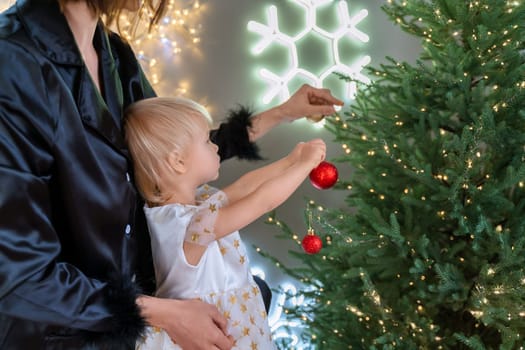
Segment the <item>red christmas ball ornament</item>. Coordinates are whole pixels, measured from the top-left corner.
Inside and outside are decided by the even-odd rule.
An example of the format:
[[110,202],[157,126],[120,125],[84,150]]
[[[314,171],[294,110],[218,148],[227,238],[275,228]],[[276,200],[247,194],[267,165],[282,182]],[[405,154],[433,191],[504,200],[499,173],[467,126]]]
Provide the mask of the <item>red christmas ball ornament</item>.
[[309,254],[315,254],[319,252],[321,250],[322,246],[322,241],[320,237],[316,235],[313,229],[309,229],[307,234],[304,237],[301,243],[304,251]]
[[332,164],[326,161],[322,161],[319,165],[310,172],[309,177],[311,182],[313,186],[319,189],[327,189],[333,186],[337,182],[338,178],[338,171],[336,167]]

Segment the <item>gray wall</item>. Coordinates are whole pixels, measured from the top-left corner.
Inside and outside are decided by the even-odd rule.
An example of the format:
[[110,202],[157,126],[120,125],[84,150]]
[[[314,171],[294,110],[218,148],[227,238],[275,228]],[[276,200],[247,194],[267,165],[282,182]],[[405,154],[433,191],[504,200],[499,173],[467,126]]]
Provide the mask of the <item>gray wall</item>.
[[[283,31],[292,22],[299,22],[304,16],[289,1],[277,0],[273,1],[259,0],[231,0],[227,1],[205,1],[207,7],[202,20],[203,27],[202,40],[199,46],[202,55],[197,55],[190,50],[182,53],[181,61],[165,77],[171,81],[185,80],[192,82],[190,94],[193,98],[204,99],[211,105],[215,120],[220,120],[227,110],[238,103],[249,104],[260,110],[276,104],[276,100],[266,107],[261,104],[261,96],[266,90],[266,84],[254,73],[254,67],[261,66],[261,60],[268,60],[268,57],[254,57],[249,50],[259,40],[259,36],[247,30],[247,23],[251,20],[266,23],[266,9],[271,3],[278,6],[280,26]],[[369,11],[368,17],[357,27],[369,35],[371,41],[358,47],[360,52],[371,56],[371,65],[376,65],[384,61],[386,55],[402,61],[414,62],[419,53],[420,47],[419,43],[391,23],[380,8],[384,1],[376,0],[348,0],[349,12],[354,13],[363,8]],[[317,137],[323,138],[328,144],[328,160],[342,153],[340,146],[332,143],[331,134],[314,126],[304,119],[293,123],[281,125],[258,142],[263,155],[269,160],[274,160],[286,154],[297,142]],[[342,207],[344,193],[332,190],[318,191],[307,180],[287,202],[277,209],[277,215],[291,226],[300,238],[307,232],[303,216],[303,210],[305,206],[305,198],[311,198],[321,205],[329,207]],[[279,231],[274,227],[264,223],[266,216],[241,231],[247,246],[256,245],[269,252],[286,263],[294,263],[288,256],[288,249],[298,249],[297,246],[273,238]],[[220,178],[214,185],[222,186],[229,183],[245,172],[267,162],[254,163],[233,159],[223,163]],[[285,279],[283,275],[253,251],[251,252],[252,265],[264,266],[267,273],[267,279],[271,286],[275,287]],[[344,177],[350,169],[339,165],[340,177]]]

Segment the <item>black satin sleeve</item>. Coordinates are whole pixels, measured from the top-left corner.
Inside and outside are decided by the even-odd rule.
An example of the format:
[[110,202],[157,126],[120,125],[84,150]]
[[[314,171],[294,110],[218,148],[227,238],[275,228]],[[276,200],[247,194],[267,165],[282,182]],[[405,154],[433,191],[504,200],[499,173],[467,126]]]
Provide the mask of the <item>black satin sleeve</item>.
[[[43,78],[52,76],[50,67],[37,62],[25,49],[4,40],[0,42],[0,66],[2,70],[0,78],[0,176],[2,187],[0,197],[0,313],[21,319],[98,332],[111,331],[115,326],[114,313],[108,307],[108,294],[118,295],[109,291],[107,282],[90,278],[73,265],[59,259],[62,247],[54,227],[50,183],[54,164],[53,153],[55,129],[60,125],[55,109],[60,99],[53,99],[50,84],[61,84],[56,80],[47,80]],[[141,329],[140,319],[137,315],[138,310],[134,302],[123,309],[131,308],[131,315],[135,315]],[[134,296],[129,295],[126,301]]]
[[258,145],[249,141],[248,130],[247,128],[250,126],[250,118],[253,113],[248,107],[240,106],[235,109],[230,110],[226,121],[220,125],[218,129],[212,130],[210,135],[211,139],[219,148],[219,154],[222,161],[233,157],[237,157],[241,159],[252,160],[258,160],[262,159],[259,153]]

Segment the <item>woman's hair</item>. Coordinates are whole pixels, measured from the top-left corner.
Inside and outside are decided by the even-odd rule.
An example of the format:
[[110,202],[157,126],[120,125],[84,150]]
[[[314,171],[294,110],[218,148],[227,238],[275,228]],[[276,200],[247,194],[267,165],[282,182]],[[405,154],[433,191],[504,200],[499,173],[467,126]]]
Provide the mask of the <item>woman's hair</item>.
[[[113,22],[117,21],[117,28],[119,28],[118,23],[118,19],[120,15],[124,10],[124,6],[127,0],[84,0],[90,8],[94,10],[96,14],[105,18],[105,24],[109,27]],[[150,18],[149,28],[151,29],[153,25],[158,23],[164,14],[166,10],[169,0],[143,0],[143,6],[151,11],[152,15]],[[58,0],[61,7],[68,1],[79,1],[77,0]],[[138,11],[135,16],[140,16],[144,12]],[[138,24],[138,21],[134,22]]]
[[172,152],[178,152],[180,156],[186,153],[196,132],[207,125],[211,125],[211,119],[205,108],[192,100],[182,98],[156,97],[135,102],[126,109],[124,126],[126,139],[133,161],[135,181],[140,192],[149,205],[153,206],[160,205],[166,201],[171,194],[166,192],[164,184],[162,178],[173,171],[169,166],[168,159]]

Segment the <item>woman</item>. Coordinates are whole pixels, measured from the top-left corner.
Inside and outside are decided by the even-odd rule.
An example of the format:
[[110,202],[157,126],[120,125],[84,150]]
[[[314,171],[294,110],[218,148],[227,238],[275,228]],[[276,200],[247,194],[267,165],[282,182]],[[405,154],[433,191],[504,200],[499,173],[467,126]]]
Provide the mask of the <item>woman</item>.
[[[185,349],[231,349],[232,343],[225,331],[226,320],[213,306],[194,300],[184,301],[150,297],[154,284],[148,234],[140,200],[132,180],[132,167],[122,132],[121,113],[130,103],[156,95],[143,74],[132,50],[119,36],[108,31],[99,19],[103,15],[111,21],[123,9],[138,11],[139,0],[20,0],[0,16],[0,176],[2,183],[0,200],[0,349],[131,349],[147,324],[162,328]],[[326,91],[305,86],[282,105],[253,117],[245,110],[238,111],[213,134],[214,141],[225,151],[221,156],[257,157],[254,141],[283,120],[292,120],[305,115],[334,113],[332,104],[341,104]],[[160,18],[167,1],[151,1],[144,5],[158,3],[156,19]]]

